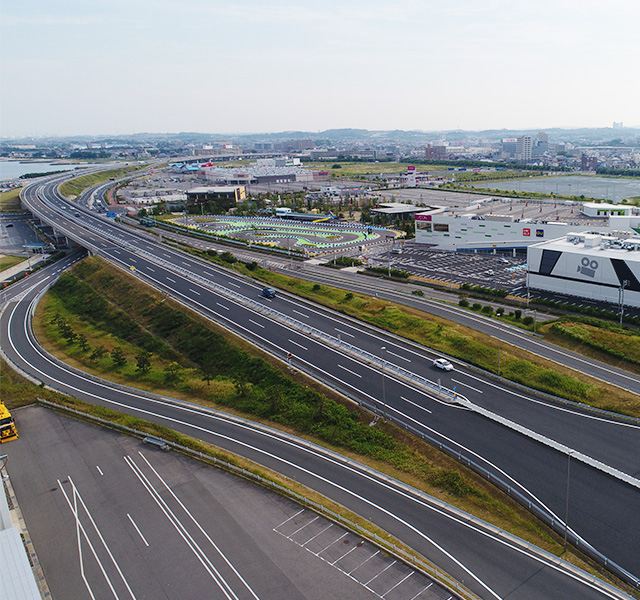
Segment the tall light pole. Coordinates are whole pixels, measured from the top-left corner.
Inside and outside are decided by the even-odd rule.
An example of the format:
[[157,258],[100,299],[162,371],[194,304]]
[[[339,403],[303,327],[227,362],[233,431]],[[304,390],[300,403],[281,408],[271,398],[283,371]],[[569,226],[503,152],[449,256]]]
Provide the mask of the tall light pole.
[[383,346],[380,350],[381,352],[381,356],[382,366],[381,370],[382,376],[382,391],[383,413],[383,419],[387,420],[386,419],[386,405],[385,382],[385,369],[384,371],[385,364],[384,353],[387,348]]
[[570,470],[571,458],[574,452],[570,451],[567,456],[567,477],[566,498],[565,517],[564,546],[565,552],[567,547],[568,523],[569,506],[570,484]]

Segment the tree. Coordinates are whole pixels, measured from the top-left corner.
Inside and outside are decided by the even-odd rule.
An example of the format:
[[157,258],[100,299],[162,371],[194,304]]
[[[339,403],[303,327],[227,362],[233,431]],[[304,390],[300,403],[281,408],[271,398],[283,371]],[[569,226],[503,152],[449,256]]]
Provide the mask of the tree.
[[181,378],[181,365],[176,362],[172,362],[164,368],[165,379],[165,383],[174,383],[178,382]]
[[136,368],[136,372],[143,374],[145,374],[149,372],[151,368],[150,358],[152,354],[146,350],[142,350],[135,356],[137,365]]
[[93,351],[89,357],[89,360],[93,360],[92,361],[100,359],[108,352],[106,348],[104,346],[100,345],[100,346],[96,347]]
[[76,340],[80,348],[83,352],[87,352],[90,348],[90,346],[84,333],[81,333],[77,335],[77,340]]
[[121,367],[127,364],[127,359],[121,347],[115,346],[111,352],[111,357],[114,367]]

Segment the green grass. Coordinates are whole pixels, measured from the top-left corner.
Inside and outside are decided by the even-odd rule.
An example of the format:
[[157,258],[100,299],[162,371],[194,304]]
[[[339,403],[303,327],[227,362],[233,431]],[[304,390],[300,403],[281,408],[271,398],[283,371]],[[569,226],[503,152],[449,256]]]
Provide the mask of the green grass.
[[0,255],[0,272],[5,270],[18,264],[25,261],[25,258],[6,255]]
[[22,188],[15,188],[7,192],[0,194],[0,213],[5,213],[24,212],[22,208],[19,195]]
[[60,186],[60,191],[65,197],[72,198],[79,196],[83,191],[92,186],[108,180],[112,178],[117,179],[145,168],[149,165],[136,165],[134,166],[128,166],[106,171],[102,171],[78,177],[70,180],[64,183]]
[[[447,170],[448,166],[436,165],[422,165],[411,162],[398,163],[396,162],[382,162],[378,163],[339,161],[304,162],[304,166],[309,169],[327,171],[332,175],[343,177],[353,177],[371,174],[380,175],[390,173],[406,173],[408,165],[415,165],[418,172],[432,172],[436,171]],[[333,164],[338,164],[342,167],[339,169],[332,169]]]

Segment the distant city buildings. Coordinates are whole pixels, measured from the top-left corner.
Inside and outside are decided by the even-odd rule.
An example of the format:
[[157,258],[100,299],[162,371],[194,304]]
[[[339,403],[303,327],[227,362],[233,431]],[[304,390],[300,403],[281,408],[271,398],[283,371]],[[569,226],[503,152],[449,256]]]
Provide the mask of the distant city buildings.
[[515,157],[517,161],[524,163],[528,162],[532,159],[533,139],[531,136],[528,135],[518,136],[516,143],[516,153]]
[[428,144],[425,151],[425,160],[443,160],[447,158],[447,147],[443,145],[436,145]]

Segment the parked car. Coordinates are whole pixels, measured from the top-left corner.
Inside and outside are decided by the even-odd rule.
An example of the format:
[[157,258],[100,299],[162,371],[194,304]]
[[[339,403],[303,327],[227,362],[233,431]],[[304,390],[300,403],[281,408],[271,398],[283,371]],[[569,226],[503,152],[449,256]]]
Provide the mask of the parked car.
[[446,371],[450,371],[454,369],[453,365],[447,360],[443,358],[439,358],[439,359],[434,360],[434,366],[441,369]]

